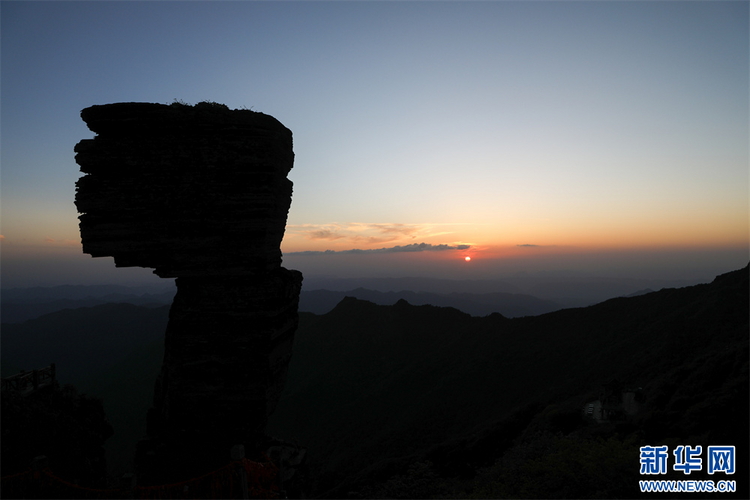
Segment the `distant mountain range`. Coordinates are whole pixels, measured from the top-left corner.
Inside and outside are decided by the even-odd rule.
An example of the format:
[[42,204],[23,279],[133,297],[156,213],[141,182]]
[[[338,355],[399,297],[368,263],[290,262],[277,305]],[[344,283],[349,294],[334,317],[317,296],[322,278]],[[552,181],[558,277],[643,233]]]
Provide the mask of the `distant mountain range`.
[[173,281],[162,286],[145,286],[133,287],[117,285],[96,285],[92,286],[74,285],[67,285],[52,287],[15,288],[3,289],[0,298],[0,317],[3,323],[20,323],[50,313],[67,309],[74,309],[84,307],[91,307],[111,303],[124,303],[142,306],[156,307],[171,303],[176,292]]
[[674,288],[699,284],[699,281],[663,279],[622,278],[589,276],[584,274],[560,272],[556,273],[519,273],[507,276],[501,279],[465,280],[454,280],[417,277],[391,278],[335,278],[315,276],[305,276],[303,291],[319,290],[348,291],[363,288],[374,291],[387,292],[413,291],[445,295],[456,293],[463,294],[492,294],[499,293],[528,295],[557,303],[564,307],[583,307],[616,297],[629,295],[638,291],[646,289],[658,290],[662,288]]
[[[444,307],[453,307],[474,316],[482,316],[496,312],[508,317],[532,316],[565,308],[587,306],[610,298],[645,293],[661,287],[685,286],[684,282],[598,278],[574,276],[523,276],[510,279],[514,282],[498,280],[451,280],[424,278],[369,278],[341,279],[313,277],[304,279],[299,311],[320,314],[328,313],[346,295],[384,305],[392,305],[402,298],[415,305],[429,304]],[[0,317],[3,323],[18,323],[60,310],[94,306],[109,303],[124,303],[152,307],[171,304],[176,290],[173,281],[165,280],[165,284],[134,287],[116,285],[39,287],[3,289],[0,296]]]
[[[456,293],[442,294],[404,290],[397,292],[381,292],[362,288],[346,291],[314,290],[301,292],[299,311],[324,314],[330,311],[347,295],[382,305],[391,305],[402,299],[414,305],[429,304],[444,307],[453,307],[474,316],[482,316],[497,312],[509,317],[530,316],[558,310],[564,307],[557,303],[522,294],[500,293]],[[156,293],[138,293],[138,288],[99,286],[74,288],[75,294],[69,294],[70,287],[58,287],[43,289],[13,289],[3,293],[1,314],[3,323],[19,323],[56,311],[101,305],[109,303],[124,303],[142,306],[155,307],[171,304],[176,290],[169,290]]]
[[[638,447],[646,445],[736,445],[738,469],[736,498],[748,497],[748,396],[749,268],[718,276],[712,283],[650,292],[635,286],[632,297],[615,298],[592,306],[539,313],[555,304],[516,292],[451,293],[354,290],[324,314],[302,312],[285,390],[267,432],[309,448],[310,495],[328,497],[491,497],[638,497]],[[145,417],[160,366],[169,305],[107,304],[55,312],[18,324],[2,323],[2,376],[56,362],[61,383],[74,383],[80,391],[101,397],[116,434],[107,443],[108,463],[115,478],[129,468],[136,440],[145,434]],[[625,419],[596,425],[581,410],[616,379],[623,387],[640,388],[643,399],[638,413]],[[513,318],[500,313],[471,315],[451,307],[417,304],[427,300],[465,301],[464,307],[480,307],[483,303],[527,308],[537,315]],[[302,294],[308,308],[325,309],[339,298],[341,291]],[[712,479],[703,470],[687,479]],[[666,479],[686,479],[671,470]]]
[[474,316],[484,316],[494,313],[499,313],[507,317],[533,316],[563,308],[559,304],[527,295],[506,293],[486,293],[482,294],[458,293],[443,294],[424,292],[416,292],[403,290],[398,292],[382,292],[360,288],[347,291],[333,291],[325,290],[303,291],[300,296],[299,311],[304,312],[311,312],[317,314],[324,314],[330,311],[346,297],[351,297],[372,302],[379,305],[392,305],[403,299],[413,305],[431,305],[441,307],[451,307]]

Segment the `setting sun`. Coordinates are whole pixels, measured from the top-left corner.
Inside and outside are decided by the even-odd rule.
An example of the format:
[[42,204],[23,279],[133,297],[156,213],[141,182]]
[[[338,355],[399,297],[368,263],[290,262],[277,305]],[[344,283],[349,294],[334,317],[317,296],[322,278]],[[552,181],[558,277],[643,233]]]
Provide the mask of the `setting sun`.
[[470,256],[466,256],[465,259],[466,263],[467,262],[471,261],[471,257]]

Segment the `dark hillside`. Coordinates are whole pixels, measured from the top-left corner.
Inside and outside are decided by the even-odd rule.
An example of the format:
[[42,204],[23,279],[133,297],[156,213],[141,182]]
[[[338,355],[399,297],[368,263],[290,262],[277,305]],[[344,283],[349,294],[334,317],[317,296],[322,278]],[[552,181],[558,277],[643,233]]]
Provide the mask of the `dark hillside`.
[[[326,316],[303,315],[285,392],[268,431],[295,440],[309,447],[317,495],[333,487],[331,496],[341,496],[398,473],[409,478],[406,465],[430,457],[447,463],[456,461],[456,453],[471,452],[462,458],[474,468],[489,465],[528,425],[568,432],[578,429],[580,408],[588,401],[596,399],[604,384],[616,379],[625,387],[643,387],[645,402],[641,412],[625,431],[655,439],[713,437],[738,444],[746,442],[747,412],[748,268],[717,277],[713,283],[612,300],[586,308],[564,310],[535,317],[508,319],[497,314],[477,319],[453,309],[410,305],[403,300],[392,306],[380,306],[348,297]],[[518,434],[498,437],[499,428],[515,420]],[[492,439],[504,441],[505,445],[488,446]],[[392,496],[393,490],[369,490]],[[740,405],[732,414],[728,407]]]
[[2,323],[2,362],[28,370],[54,362],[57,366],[57,375],[62,384],[70,383],[84,391],[90,386],[95,376],[125,355],[149,342],[163,338],[168,318],[169,306],[153,307],[136,306],[131,304],[105,304],[99,306],[58,311],[18,324]]
[[[324,316],[302,312],[285,392],[268,428],[270,434],[308,447],[312,496],[534,498],[560,497],[637,498],[638,446],[737,444],[737,464],[748,464],[748,315],[748,272],[747,268],[717,277],[711,284],[662,291],[533,317],[509,319],[497,314],[477,318],[450,308],[411,305],[404,301],[386,307],[349,297]],[[54,313],[19,325],[2,324],[2,366],[31,369],[56,361],[62,382],[75,381],[81,391],[101,398],[115,433],[105,444],[110,475],[116,478],[129,469],[136,440],[143,436],[146,410],[151,404],[154,380],[161,363],[168,307],[157,309],[115,304]],[[642,387],[641,410],[625,420],[598,424],[582,416],[581,407],[600,396],[603,385],[616,379],[625,387]],[[746,467],[734,476],[746,497],[748,480]]]
[[20,324],[2,324],[2,358],[3,376],[10,376],[22,369],[29,370],[47,365],[52,362],[56,363],[57,377],[63,384],[70,383],[83,393],[99,397],[115,433],[106,441],[107,463],[111,475],[119,477],[122,473],[131,471],[136,441],[145,435],[146,411],[152,404],[154,383],[162,363],[164,338],[170,305],[155,308],[128,304],[105,304],[98,306],[64,310],[47,314]]
[[132,462],[135,452],[137,441],[146,435],[146,413],[153,403],[154,384],[162,364],[164,352],[164,339],[160,338],[146,344],[131,352],[127,353],[90,381],[86,388],[87,392],[100,398],[103,402],[107,416],[115,431],[105,444],[108,470],[111,477],[121,477],[123,473],[132,472]]

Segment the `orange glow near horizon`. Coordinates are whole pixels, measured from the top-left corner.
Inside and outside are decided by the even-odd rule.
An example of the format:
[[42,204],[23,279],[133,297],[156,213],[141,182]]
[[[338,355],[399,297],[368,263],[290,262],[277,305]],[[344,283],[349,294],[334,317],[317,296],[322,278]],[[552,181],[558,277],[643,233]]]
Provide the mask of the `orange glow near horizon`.
[[745,207],[733,207],[733,211],[725,210],[723,214],[691,209],[677,214],[668,210],[647,213],[643,210],[623,210],[613,213],[609,211],[568,217],[560,214],[547,217],[509,216],[505,217],[487,216],[472,223],[341,223],[288,225],[282,247],[283,252],[318,251],[332,250],[339,251],[355,249],[368,250],[417,244],[446,245],[453,246],[470,245],[472,253],[516,254],[523,251],[567,252],[583,250],[618,250],[739,247],[747,246],[750,239],[750,218]]

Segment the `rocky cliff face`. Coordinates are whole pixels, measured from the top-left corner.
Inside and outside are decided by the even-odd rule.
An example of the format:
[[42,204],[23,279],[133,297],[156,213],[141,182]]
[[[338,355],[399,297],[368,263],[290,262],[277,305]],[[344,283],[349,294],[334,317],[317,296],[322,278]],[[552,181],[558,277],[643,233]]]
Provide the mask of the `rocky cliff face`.
[[150,267],[161,277],[176,277],[177,290],[167,326],[164,363],[155,389],[154,408],[149,415],[149,437],[140,443],[136,462],[140,485],[184,480],[226,464],[231,446],[243,443],[248,450],[260,450],[267,418],[275,407],[283,387],[297,323],[297,310],[302,274],[282,268],[280,251],[293,185],[286,177],[293,164],[292,133],[271,116],[212,103],[191,106],[142,103],[121,103],[85,108],[80,115],[97,137],[76,144],[76,160],[85,176],[78,181],[76,197],[84,252],[96,257],[113,256],[117,267],[135,266]]

